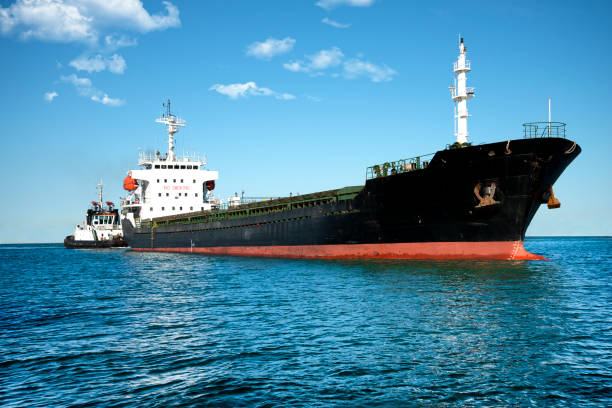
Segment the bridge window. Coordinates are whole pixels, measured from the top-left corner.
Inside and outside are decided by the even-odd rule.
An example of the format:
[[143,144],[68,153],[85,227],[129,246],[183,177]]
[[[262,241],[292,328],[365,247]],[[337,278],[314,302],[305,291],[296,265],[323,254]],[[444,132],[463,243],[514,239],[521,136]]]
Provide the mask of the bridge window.
[[196,183],[196,180],[194,178],[193,183]]
[[192,167],[193,166],[189,165],[188,164],[187,169],[192,169]]
[[169,196],[169,193],[166,193],[166,196]]
[[172,210],[175,210],[175,207],[173,205]]
[[179,165],[174,165],[174,169],[179,169]]
[[181,165],[180,167],[181,169],[185,169],[186,168],[185,165]]
[[161,193],[158,193],[158,196],[161,197]]
[[181,178],[180,183],[183,183],[183,179],[182,180]]
[[166,165],[161,165],[162,170],[163,169],[166,169]]
[[161,180],[157,179],[157,183],[161,182],[159,181]]
[[190,210],[193,210],[193,207],[190,207]]
[[167,183],[167,179],[164,179],[164,183]]
[[173,183],[176,183],[176,179],[173,179]]
[[150,207],[150,211],[153,211],[153,207]]
[[165,207],[164,208],[162,205],[161,210],[164,211]]
[[160,165],[155,165],[155,169],[159,169],[160,167]]

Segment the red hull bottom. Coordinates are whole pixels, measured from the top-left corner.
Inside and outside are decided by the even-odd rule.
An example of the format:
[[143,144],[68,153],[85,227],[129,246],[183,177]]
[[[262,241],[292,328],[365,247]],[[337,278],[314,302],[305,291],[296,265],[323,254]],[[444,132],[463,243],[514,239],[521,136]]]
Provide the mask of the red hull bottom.
[[530,253],[523,248],[523,241],[492,241],[490,242],[446,242],[412,243],[364,244],[322,245],[290,246],[253,246],[158,248],[133,248],[133,250],[142,251],[194,253],[220,255],[265,257],[292,258],[329,259],[472,259],[523,260],[542,260],[547,258]]

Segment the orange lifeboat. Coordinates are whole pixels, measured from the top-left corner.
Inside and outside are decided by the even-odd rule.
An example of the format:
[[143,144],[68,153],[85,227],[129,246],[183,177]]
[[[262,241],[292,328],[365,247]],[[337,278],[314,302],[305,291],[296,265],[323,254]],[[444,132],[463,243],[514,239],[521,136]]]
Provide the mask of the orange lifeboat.
[[132,178],[130,174],[128,174],[124,180],[123,185],[123,186],[125,190],[132,191],[136,190],[138,186],[138,182],[134,179]]

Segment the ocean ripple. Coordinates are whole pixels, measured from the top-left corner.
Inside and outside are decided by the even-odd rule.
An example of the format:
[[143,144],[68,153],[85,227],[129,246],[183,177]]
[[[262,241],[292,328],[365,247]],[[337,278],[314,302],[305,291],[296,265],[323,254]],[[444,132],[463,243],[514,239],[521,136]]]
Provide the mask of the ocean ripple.
[[0,405],[7,407],[68,406],[257,406],[261,407],[290,406],[611,406],[612,402],[612,238],[535,238],[526,240],[527,250],[547,256],[551,261],[507,262],[471,261],[323,261],[246,258],[176,254],[139,253],[123,250],[67,250],[58,245],[0,245]]

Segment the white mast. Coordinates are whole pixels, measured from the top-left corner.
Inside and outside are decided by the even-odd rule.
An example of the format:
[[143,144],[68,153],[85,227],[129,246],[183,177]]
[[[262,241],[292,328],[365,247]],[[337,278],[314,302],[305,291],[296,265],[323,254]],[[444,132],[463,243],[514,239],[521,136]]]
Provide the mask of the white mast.
[[450,87],[452,98],[455,103],[455,135],[459,144],[467,143],[468,139],[467,119],[469,116],[467,106],[467,100],[474,97],[474,87],[466,87],[466,73],[471,70],[471,61],[466,60],[466,48],[461,37],[459,47],[460,53],[456,62],[454,62],[455,81],[455,85]]
[[98,194],[100,208],[102,207],[103,203],[103,187],[102,180],[101,178],[99,185],[98,183],[99,194],[99,196]]
[[175,161],[176,157],[174,153],[174,134],[178,132],[178,126],[185,126],[185,121],[177,117],[171,113],[170,108],[170,100],[168,100],[167,107],[167,114],[162,114],[161,118],[156,119],[156,123],[161,123],[168,126],[168,132],[169,136],[168,143],[168,152],[167,161]]

